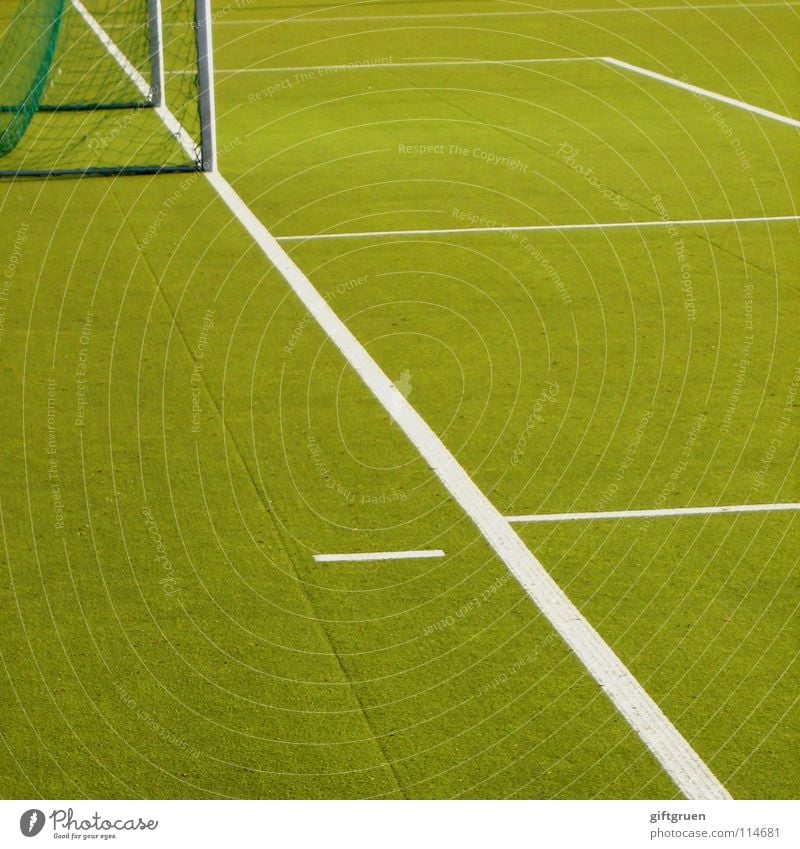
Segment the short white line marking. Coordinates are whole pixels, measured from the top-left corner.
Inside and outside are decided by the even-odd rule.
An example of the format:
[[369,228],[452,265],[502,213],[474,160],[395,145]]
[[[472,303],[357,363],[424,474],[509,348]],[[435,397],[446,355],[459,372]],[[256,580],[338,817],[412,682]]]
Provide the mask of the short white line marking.
[[214,25],[249,25],[262,23],[283,24],[344,23],[351,21],[375,21],[398,20],[440,19],[512,17],[523,17],[549,15],[561,16],[606,14],[619,13],[648,14],[654,12],[690,11],[695,12],[707,10],[746,9],[785,7],[792,7],[800,4],[789,0],[788,2],[746,3],[728,3],[697,5],[667,5],[644,7],[583,8],[567,10],[549,9],[525,9],[517,11],[430,13],[418,14],[368,15],[333,17],[315,17],[307,16],[286,19],[274,18],[224,20],[216,21]]
[[800,510],[800,503],[773,503],[767,504],[733,505],[698,507],[626,510],[591,512],[577,512],[553,514],[535,514],[508,516],[508,521],[512,523],[539,523],[569,521],[666,517],[689,515],[705,515],[794,511]]
[[611,57],[601,57],[601,61],[687,91],[692,92],[745,111],[795,127],[800,127],[800,121],[790,117],[777,113],[762,108],[688,83]]
[[[404,61],[392,62],[368,61],[326,65],[306,66],[266,67],[231,68],[218,68],[216,74],[269,73],[289,73],[378,70],[388,68],[440,67],[457,66],[513,66],[535,64],[595,61],[604,61],[604,57],[583,56],[573,57],[529,58],[517,58],[497,60],[485,60],[481,59],[459,60]],[[179,71],[174,74],[188,74],[193,72]]]
[[529,225],[418,229],[387,231],[371,231],[336,233],[323,233],[303,235],[288,235],[276,237],[279,242],[286,242],[333,239],[357,239],[361,238],[419,236],[495,233],[591,230],[685,226],[699,226],[750,223],[763,223],[796,221],[800,220],[800,215],[778,215],[708,219],[659,220],[632,222],[603,222],[572,224]]
[[419,550],[415,551],[401,551],[354,553],[318,554],[312,558],[317,562],[348,562],[371,561],[417,559],[437,558],[445,556],[444,550]]
[[310,281],[242,200],[225,178],[217,172],[204,174],[210,183],[355,371],[408,438],[530,597],[582,663],[685,796],[692,799],[729,799],[730,795],[709,768],[611,648],[584,617],[524,543],[509,523],[476,484],[427,423],[408,402]]

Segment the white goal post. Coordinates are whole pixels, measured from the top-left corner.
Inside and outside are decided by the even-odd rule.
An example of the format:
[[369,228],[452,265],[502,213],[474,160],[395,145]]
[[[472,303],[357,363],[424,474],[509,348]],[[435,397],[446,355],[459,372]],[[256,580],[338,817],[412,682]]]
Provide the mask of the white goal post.
[[211,0],[18,0],[13,19],[0,38],[0,176],[30,176],[153,173],[180,171],[213,172],[216,168],[216,147]]

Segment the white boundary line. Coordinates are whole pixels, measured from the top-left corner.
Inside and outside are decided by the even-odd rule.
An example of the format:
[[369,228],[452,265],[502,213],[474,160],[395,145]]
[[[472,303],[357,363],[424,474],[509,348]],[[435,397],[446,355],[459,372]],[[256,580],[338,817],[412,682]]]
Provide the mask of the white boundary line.
[[441,550],[418,550],[416,551],[399,551],[377,552],[351,553],[321,554],[314,555],[313,560],[319,563],[397,560],[438,558],[445,556],[445,552]]
[[688,11],[695,12],[709,10],[773,8],[778,7],[793,7],[800,4],[789,0],[789,2],[745,3],[725,3],[701,5],[667,5],[644,7],[627,7],[568,9],[531,9],[515,11],[439,13],[382,15],[367,15],[332,17],[313,17],[306,15],[293,18],[264,18],[216,21],[216,25],[290,24],[338,23],[372,21],[477,18],[542,16],[547,15],[562,16],[622,13],[647,14],[654,12]]
[[411,442],[540,610],[582,663],[685,796],[691,799],[731,799],[730,795],[704,762],[609,646],[572,603],[502,515],[475,483],[426,422],[409,403],[290,257],[218,171],[204,172],[205,178],[302,302],[340,352]]
[[[469,66],[507,66],[588,61],[605,61],[605,57],[587,56],[577,56],[573,57],[558,57],[516,58],[496,60],[484,59],[408,61],[387,62],[375,61],[368,61],[326,65],[308,66],[231,68],[217,68],[217,74],[266,73],[290,73],[336,71],[376,70],[386,68]],[[182,71],[177,73],[184,74],[192,72]]]
[[507,516],[507,520],[512,523],[538,523],[589,520],[622,519],[658,517],[669,517],[689,515],[710,515],[790,511],[800,510],[800,503],[774,503],[772,504],[758,504],[677,508],[624,510],[592,512],[580,512],[549,514],[535,514]]
[[520,232],[572,231],[581,230],[614,229],[684,226],[703,226],[748,223],[762,223],[796,221],[800,220],[800,215],[779,215],[730,218],[670,220],[659,219],[651,221],[567,224],[532,225],[418,229],[387,231],[369,231],[299,235],[288,235],[276,237],[279,242],[291,242],[313,240],[416,236]]
[[600,61],[699,95],[754,114],[792,126],[800,128],[800,121],[784,115],[770,111],[754,105],[688,83],[611,57],[600,57]]
[[409,403],[284,250],[242,200],[225,178],[216,171],[205,175],[210,183],[345,358],[408,438],[540,610],[608,696],[628,723],[654,755],[684,795],[692,799],[730,799],[728,792],[628,669],[569,599],[501,514],[474,482],[426,422]]
[[149,100],[151,96],[151,87],[140,73],[120,50],[105,30],[83,4],[80,0],[71,0],[72,4],[106,49],[114,60],[134,84],[142,95]]
[[[72,4],[112,57],[131,80],[143,96],[148,99],[151,97],[151,88],[147,82],[117,46],[105,30],[86,8],[80,0],[71,0]],[[155,111],[159,117],[190,159],[197,161],[198,155],[198,148],[194,141],[170,110],[166,106],[162,97],[162,104],[154,107]]]

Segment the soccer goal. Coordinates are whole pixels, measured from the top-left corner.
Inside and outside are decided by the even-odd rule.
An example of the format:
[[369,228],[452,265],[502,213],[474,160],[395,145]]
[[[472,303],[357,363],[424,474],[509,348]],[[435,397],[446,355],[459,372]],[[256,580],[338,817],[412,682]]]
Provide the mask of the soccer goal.
[[0,0],[0,176],[150,173],[166,171],[215,170],[214,102],[209,0]]

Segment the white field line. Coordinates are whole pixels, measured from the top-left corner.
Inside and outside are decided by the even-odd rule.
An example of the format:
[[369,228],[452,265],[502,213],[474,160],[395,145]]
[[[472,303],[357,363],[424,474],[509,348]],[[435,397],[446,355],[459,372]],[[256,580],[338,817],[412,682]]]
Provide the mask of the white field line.
[[[332,72],[370,70],[378,70],[386,68],[479,66],[508,66],[589,61],[604,61],[604,57],[586,56],[576,56],[574,57],[558,57],[516,58],[496,60],[473,59],[465,60],[448,60],[404,61],[392,62],[370,61],[354,62],[338,64],[306,66],[228,68],[216,68],[216,74],[272,73]],[[171,75],[181,75],[193,73],[183,70],[174,72]]]
[[790,117],[764,109],[760,107],[688,83],[611,57],[601,57],[600,61],[667,84],[705,97],[748,112],[791,126],[800,128],[800,121]]
[[702,226],[749,223],[766,223],[796,221],[800,220],[800,215],[779,215],[777,216],[761,216],[705,219],[659,220],[632,222],[596,222],[592,223],[472,227],[452,228],[412,229],[388,231],[365,231],[338,233],[325,233],[301,235],[288,235],[276,237],[279,242],[291,242],[313,240],[366,238],[494,233],[591,230],[630,229],[679,226]]
[[478,487],[425,421],[409,403],[290,257],[218,171],[203,172],[211,186],[258,245],[271,264],[275,267],[390,416],[399,426],[530,597],[582,663],[685,796],[691,799],[731,799],[730,795],[704,762],[609,646],[572,603],[502,515]]
[[419,550],[415,551],[400,551],[378,552],[352,553],[318,554],[312,558],[318,563],[341,562],[378,561],[391,560],[423,559],[443,557],[446,553],[442,550]]
[[[72,4],[112,57],[146,99],[151,98],[151,87],[140,73],[129,61],[106,31],[86,8],[80,0],[71,0]],[[181,146],[186,154],[193,160],[197,161],[197,146],[191,137],[170,110],[166,106],[162,97],[162,105],[154,108],[156,112],[169,131]]]
[[773,503],[771,504],[727,505],[700,507],[624,510],[592,512],[578,512],[551,514],[535,514],[507,516],[507,520],[512,523],[539,523],[588,520],[625,519],[639,518],[729,514],[792,511],[800,510],[800,503]]
[[744,3],[724,3],[700,5],[667,5],[644,7],[583,8],[562,10],[556,9],[525,9],[517,11],[430,13],[421,14],[367,15],[332,17],[312,17],[308,15],[292,18],[254,18],[216,21],[215,25],[290,24],[338,23],[372,21],[442,19],[479,18],[524,17],[550,15],[559,16],[609,14],[619,13],[648,14],[655,12],[701,12],[708,10],[756,9],[761,8],[790,7],[800,5],[800,3],[790,0],[786,2]]
[[730,795],[707,766],[609,646],[572,603],[502,515],[477,486],[431,428],[409,403],[290,257],[220,174],[213,172],[204,175],[254,240],[391,417],[395,421],[517,580],[660,763],[684,795],[693,799],[728,799]]

